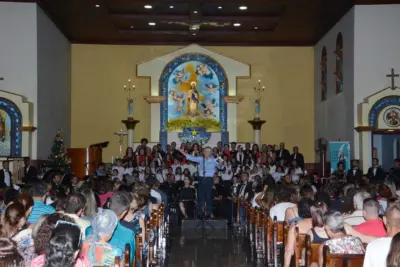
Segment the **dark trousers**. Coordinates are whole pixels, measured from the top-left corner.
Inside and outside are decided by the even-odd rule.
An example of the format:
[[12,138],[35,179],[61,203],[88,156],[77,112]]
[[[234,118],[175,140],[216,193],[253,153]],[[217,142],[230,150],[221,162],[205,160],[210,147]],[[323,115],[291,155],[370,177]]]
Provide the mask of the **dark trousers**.
[[198,200],[197,211],[198,215],[201,215],[204,202],[206,203],[206,213],[209,217],[212,213],[212,193],[213,181],[214,181],[213,177],[200,177],[199,179],[197,196]]

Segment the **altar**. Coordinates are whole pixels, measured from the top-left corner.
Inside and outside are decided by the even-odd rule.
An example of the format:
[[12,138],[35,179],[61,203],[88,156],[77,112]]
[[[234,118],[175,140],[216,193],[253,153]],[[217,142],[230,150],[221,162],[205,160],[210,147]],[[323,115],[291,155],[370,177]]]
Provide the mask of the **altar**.
[[187,142],[200,142],[204,145],[215,146],[219,141],[226,143],[236,141],[237,124],[236,120],[237,104],[244,98],[236,94],[236,83],[237,77],[250,77],[250,66],[206,49],[197,45],[191,45],[182,49],[152,60],[138,64],[137,69],[137,76],[150,77],[151,81],[151,94],[144,99],[151,104],[151,142],[160,143],[164,146],[172,142],[179,144]]

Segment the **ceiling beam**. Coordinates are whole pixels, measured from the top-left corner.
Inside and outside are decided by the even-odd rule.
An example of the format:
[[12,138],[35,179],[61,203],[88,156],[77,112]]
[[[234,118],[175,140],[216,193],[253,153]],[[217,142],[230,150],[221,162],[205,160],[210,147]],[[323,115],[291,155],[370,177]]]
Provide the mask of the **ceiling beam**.
[[[122,20],[128,20],[132,19],[141,20],[157,20],[180,21],[193,21],[197,20],[206,21],[239,21],[243,22],[256,21],[269,21],[273,22],[281,19],[281,15],[275,14],[266,15],[262,16],[206,16],[179,15],[161,14],[127,14],[111,13],[110,17],[117,20],[121,19]],[[198,15],[202,12],[199,9],[198,14],[192,14],[194,15]],[[193,13],[193,11],[190,12]]]
[[[266,3],[264,4],[273,3],[282,3],[282,0],[244,0],[246,1],[240,0],[199,0],[199,2],[203,3],[224,4],[222,3],[235,4],[253,4]],[[172,4],[176,3],[177,4],[181,3],[186,4],[188,3],[188,0],[133,0],[136,2],[134,3],[149,4],[162,4],[166,3],[168,4]],[[113,1],[122,3],[126,3],[126,0],[111,0]]]
[[[127,34],[150,35],[188,35],[191,33],[189,30],[185,31],[179,30],[146,30],[124,29],[120,29],[119,28],[118,33],[123,34]],[[252,34],[250,35],[259,34],[267,34],[272,32],[272,30],[236,30],[238,31],[232,30],[223,30],[225,31],[219,30],[218,31],[212,30],[202,30],[198,32],[199,37],[200,36],[207,35],[219,35],[217,36],[226,35],[247,35]]]

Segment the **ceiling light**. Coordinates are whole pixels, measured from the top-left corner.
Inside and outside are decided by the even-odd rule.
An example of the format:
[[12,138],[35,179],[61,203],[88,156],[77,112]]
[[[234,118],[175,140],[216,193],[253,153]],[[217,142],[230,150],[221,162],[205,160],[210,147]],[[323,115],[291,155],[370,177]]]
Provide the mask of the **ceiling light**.
[[247,10],[247,6],[240,6],[239,9],[242,10]]
[[96,3],[95,7],[98,8],[101,6],[97,4]]
[[173,9],[175,7],[172,5],[168,8]]
[[144,8],[147,9],[152,9],[152,6],[150,5],[145,5]]
[[131,29],[135,28],[133,27],[135,26],[130,26]]
[[149,22],[150,27],[151,26],[155,26],[157,24],[154,22]]
[[234,23],[233,26],[238,27],[242,26],[241,25],[240,23]]
[[194,37],[196,34],[197,33],[193,33]]
[[222,9],[222,6],[219,6],[218,9]]
[[253,28],[256,30],[259,28],[257,26]]
[[199,12],[195,10],[195,11],[192,12],[196,14]]

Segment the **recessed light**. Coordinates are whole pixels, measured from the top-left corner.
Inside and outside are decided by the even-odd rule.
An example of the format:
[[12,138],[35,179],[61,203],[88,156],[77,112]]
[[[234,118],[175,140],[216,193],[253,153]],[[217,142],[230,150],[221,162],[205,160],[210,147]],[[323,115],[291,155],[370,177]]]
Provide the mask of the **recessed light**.
[[222,6],[219,6],[218,9],[222,9]]
[[193,33],[194,37],[196,34],[197,33]]
[[96,3],[95,7],[98,8],[101,6],[97,4]]
[[195,11],[192,12],[196,14],[199,12],[195,10]]
[[172,5],[168,8],[173,9],[175,7]]
[[247,10],[247,6],[240,6],[239,9],[242,10]]
[[147,9],[152,9],[152,6],[150,5],[145,5],[144,8]]
[[238,27],[242,26],[241,25],[240,23],[234,23],[233,26]]
[[133,27],[135,26],[130,26],[131,29],[135,28]]
[[253,28],[256,30],[259,28],[257,26]]
[[157,24],[154,22],[149,22],[150,27],[151,26],[155,26]]

